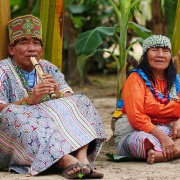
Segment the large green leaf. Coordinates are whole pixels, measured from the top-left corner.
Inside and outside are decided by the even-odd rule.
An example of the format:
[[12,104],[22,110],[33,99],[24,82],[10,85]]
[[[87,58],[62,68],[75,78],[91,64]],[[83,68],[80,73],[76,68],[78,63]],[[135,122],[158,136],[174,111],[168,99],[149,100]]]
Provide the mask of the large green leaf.
[[35,5],[31,13],[33,15],[39,18],[40,16],[40,12],[41,0],[37,0]]
[[86,64],[88,60],[88,57],[86,56],[79,56],[77,59],[77,68],[81,76],[83,75],[83,72]]
[[175,18],[177,18],[176,13],[177,9],[179,8],[178,5],[178,0],[172,0],[170,1],[165,1],[164,3],[165,13],[165,17],[167,21],[168,27],[168,36],[171,40],[172,38],[172,37],[174,30],[173,32],[174,28]]
[[136,34],[143,39],[144,39],[150,36],[151,35],[151,31],[142,26],[137,24],[133,22],[128,22],[128,28],[133,29]]
[[69,10],[73,13],[76,14],[80,14],[86,11],[88,7],[82,4],[78,5],[78,6],[74,4],[73,4],[69,6]]
[[75,0],[65,0],[64,3],[64,7],[66,8],[70,6],[73,2]]
[[77,42],[75,48],[77,56],[86,55],[86,56],[94,54],[94,53],[96,50],[104,41],[108,36],[112,36],[115,33],[116,27],[98,27],[94,29],[80,34],[78,36]]

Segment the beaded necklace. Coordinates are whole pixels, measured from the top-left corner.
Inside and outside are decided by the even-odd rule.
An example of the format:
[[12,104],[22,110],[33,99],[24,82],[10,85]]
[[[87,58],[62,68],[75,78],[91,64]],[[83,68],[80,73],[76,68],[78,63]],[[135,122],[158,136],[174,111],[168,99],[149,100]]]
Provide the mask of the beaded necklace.
[[[13,59],[11,59],[13,65],[15,69],[15,70],[19,76],[22,83],[24,87],[27,91],[28,95],[29,95],[29,97],[32,92],[31,88],[29,86],[28,82],[27,82],[25,77],[23,73],[21,71],[19,67],[18,67]],[[45,96],[41,99],[40,103],[43,102],[50,100],[50,99],[49,95],[43,95]]]
[[159,96],[159,94],[157,90],[152,81],[150,81],[151,84],[154,92],[154,96],[156,99],[158,101],[162,104],[167,104],[169,101],[168,96],[168,92],[167,87],[165,87],[164,96],[163,98]]

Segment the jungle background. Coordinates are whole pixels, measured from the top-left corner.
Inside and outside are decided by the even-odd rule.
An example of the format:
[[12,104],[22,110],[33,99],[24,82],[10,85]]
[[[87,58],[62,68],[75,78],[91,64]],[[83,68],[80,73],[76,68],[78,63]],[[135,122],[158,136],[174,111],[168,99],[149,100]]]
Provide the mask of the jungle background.
[[[147,165],[146,162],[117,162],[113,161],[106,156],[107,153],[115,153],[116,151],[113,139],[113,132],[111,128],[111,123],[112,115],[116,107],[117,69],[117,65],[111,56],[104,52],[102,53],[98,52],[96,53],[88,59],[83,75],[81,76],[77,67],[77,56],[75,48],[79,34],[95,28],[99,26],[112,26],[117,23],[117,18],[112,7],[107,0],[64,0],[63,17],[63,28],[62,55],[60,60],[61,70],[65,76],[67,81],[76,93],[84,93],[90,98],[97,109],[102,119],[107,136],[107,141],[105,142],[101,152],[95,164],[97,169],[104,173],[105,175],[104,179],[124,179],[151,180],[178,179],[179,164],[179,160],[175,160],[167,163],[158,163],[151,166]],[[175,28],[175,22],[179,22],[179,18],[178,14],[180,7],[180,0],[141,0],[132,15],[130,20],[150,30],[152,34],[160,34],[168,36],[172,41]],[[38,7],[39,0],[10,0],[10,19],[22,15],[29,14],[33,12],[39,17],[40,11]],[[44,179],[48,180],[63,179],[61,176],[48,174],[36,177],[28,177],[21,175],[10,174],[7,172],[0,172],[0,179],[5,180],[9,179],[14,180],[29,180]],[[127,75],[131,68],[137,65],[136,63],[140,60],[142,49],[140,44],[138,42],[131,47],[127,60],[129,62],[126,68]],[[118,57],[119,53],[111,38],[108,38],[100,45],[104,48],[111,49]],[[139,36],[132,30],[128,28],[127,37],[127,48],[131,42]],[[0,13],[1,15],[0,20],[4,17],[4,7],[0,6]],[[177,35],[175,40],[180,43],[180,39]],[[0,0],[0,5],[1,3],[5,0]],[[40,0],[45,2],[49,0]],[[179,33],[180,30],[175,29]]]
[[[64,0],[64,9],[63,44],[62,67],[62,71],[65,75],[67,80],[74,84],[88,82],[88,75],[92,75],[97,74],[105,75],[116,74],[116,63],[105,53],[97,53],[92,57],[89,60],[86,67],[83,78],[80,75],[77,69],[77,56],[75,50],[75,45],[77,40],[78,34],[92,29],[98,26],[111,26],[117,22],[117,18],[112,8],[107,0]],[[172,38],[178,0],[141,0],[136,10],[130,20],[143,26],[152,31],[152,34],[160,34],[165,35]],[[14,18],[21,15],[29,14],[33,11],[38,11],[34,14],[38,16],[39,10],[35,7],[41,0],[10,0],[10,19]],[[139,60],[141,55],[141,46],[138,50],[132,48],[130,52],[130,58],[131,56],[138,60]],[[128,30],[127,39],[127,47],[134,37],[138,37],[132,30]],[[112,43],[109,39],[102,44],[103,47],[113,48]],[[3,7],[1,7],[1,11],[3,11]],[[138,48],[137,44],[134,48]],[[3,12],[2,17],[3,19]]]

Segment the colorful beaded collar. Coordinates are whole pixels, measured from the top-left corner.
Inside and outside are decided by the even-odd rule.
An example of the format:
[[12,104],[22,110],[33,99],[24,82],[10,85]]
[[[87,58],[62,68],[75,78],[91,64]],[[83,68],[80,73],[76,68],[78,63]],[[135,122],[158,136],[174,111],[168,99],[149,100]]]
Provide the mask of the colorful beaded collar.
[[[142,78],[145,82],[147,86],[149,86],[150,89],[155,98],[161,103],[165,104],[169,102],[170,100],[171,99],[176,100],[180,99],[178,98],[178,94],[180,91],[179,77],[180,76],[176,75],[176,80],[175,78],[174,84],[170,91],[165,90],[165,94],[164,95],[162,94],[158,91],[156,91],[155,87],[154,87],[152,82],[150,82],[145,73],[140,69],[133,69],[132,72],[137,72]],[[166,99],[164,100],[162,102],[162,99]]]

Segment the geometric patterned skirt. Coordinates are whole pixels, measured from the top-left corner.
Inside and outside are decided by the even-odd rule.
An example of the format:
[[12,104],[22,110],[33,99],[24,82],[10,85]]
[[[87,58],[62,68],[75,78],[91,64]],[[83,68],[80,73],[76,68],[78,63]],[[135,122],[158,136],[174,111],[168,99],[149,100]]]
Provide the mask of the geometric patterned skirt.
[[18,105],[10,104],[0,112],[0,169],[8,168],[19,173],[29,173],[32,175],[37,175],[50,167],[65,155],[73,152],[85,145],[89,143],[88,158],[91,164],[94,161],[100,151],[102,144],[106,137],[102,123],[99,115],[89,99],[85,95],[77,94],[76,95],[48,101],[37,105]]
[[[117,143],[117,150],[119,155],[129,157],[133,157],[147,159],[147,154],[145,146],[145,140],[149,140],[153,146],[153,150],[157,151],[162,152],[161,144],[157,138],[151,134],[147,133],[143,131],[132,130],[124,140],[123,142]],[[156,125],[156,126],[168,135],[172,134],[171,133],[172,125]]]

